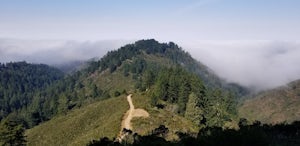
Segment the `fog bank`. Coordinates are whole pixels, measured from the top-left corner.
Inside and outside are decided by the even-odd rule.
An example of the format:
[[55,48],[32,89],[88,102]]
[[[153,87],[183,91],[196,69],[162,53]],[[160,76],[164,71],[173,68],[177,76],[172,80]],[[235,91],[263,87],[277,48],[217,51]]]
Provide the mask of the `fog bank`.
[[[256,91],[259,91],[269,89],[283,85],[300,78],[300,42],[294,41],[192,41],[188,42],[175,42],[182,46],[184,50],[188,51],[193,57],[209,67],[219,76],[229,82],[233,82],[250,88]],[[110,50],[114,50],[126,44],[135,42],[134,41],[124,40],[88,41],[73,41],[51,40],[28,40],[6,39],[0,39],[0,62],[23,61],[34,63],[41,63],[53,65],[67,63],[73,61],[77,61],[88,60],[95,57],[99,58],[106,54]]]
[[115,40],[93,41],[95,42],[87,41],[81,41],[83,42],[75,41],[53,40],[29,40],[7,39],[0,39],[0,62],[4,62],[25,61],[32,63],[42,63],[52,65],[62,64],[67,62],[88,60],[95,57],[101,57],[107,53],[107,51],[116,49],[123,45],[129,41],[121,40]]
[[198,42],[193,42],[193,44],[185,45],[191,53],[193,57],[210,67],[216,74],[230,82],[234,82],[253,89],[257,91],[269,89],[283,85],[300,78],[300,43],[296,41],[200,41]]

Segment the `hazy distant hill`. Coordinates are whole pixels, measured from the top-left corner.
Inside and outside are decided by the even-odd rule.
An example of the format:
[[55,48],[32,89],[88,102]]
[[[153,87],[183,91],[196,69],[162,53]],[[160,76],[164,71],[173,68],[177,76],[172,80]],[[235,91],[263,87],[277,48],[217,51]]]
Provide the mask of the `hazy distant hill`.
[[288,122],[292,122],[296,120],[300,120],[300,80],[289,83],[288,85],[280,87],[279,88],[263,92],[254,97],[243,102],[243,103],[239,108],[239,112],[241,117],[244,117],[253,120],[258,120],[264,122],[271,123]]
[[83,61],[70,61],[72,62],[68,62],[60,64],[52,65],[55,67],[59,69],[65,73],[73,73],[80,70],[85,68],[87,65],[86,66],[87,62]]

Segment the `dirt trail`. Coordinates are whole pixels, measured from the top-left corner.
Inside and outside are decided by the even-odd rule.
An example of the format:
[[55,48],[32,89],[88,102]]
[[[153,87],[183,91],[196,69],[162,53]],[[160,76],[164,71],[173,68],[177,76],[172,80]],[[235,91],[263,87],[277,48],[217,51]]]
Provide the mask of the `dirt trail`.
[[129,130],[133,131],[132,130],[131,122],[132,118],[137,117],[149,117],[149,113],[143,109],[135,109],[132,101],[132,94],[131,94],[127,96],[127,100],[129,104],[130,108],[129,109],[124,116],[121,126],[120,138],[122,139],[122,138],[124,134],[123,135],[123,130],[124,128],[128,130]]
[[128,111],[127,112],[127,117],[123,120],[122,129],[125,128],[129,130],[132,130],[131,121],[131,120],[133,116],[134,109],[134,105],[133,105],[131,96],[132,96],[131,94],[127,96],[127,100],[129,104],[130,107]]

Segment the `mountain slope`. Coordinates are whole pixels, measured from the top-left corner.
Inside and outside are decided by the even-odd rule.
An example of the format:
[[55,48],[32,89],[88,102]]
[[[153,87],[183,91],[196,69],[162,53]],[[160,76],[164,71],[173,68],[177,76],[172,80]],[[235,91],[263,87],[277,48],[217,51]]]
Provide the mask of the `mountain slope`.
[[96,62],[91,62],[90,66],[87,70],[87,72],[103,71],[107,69],[111,72],[115,71],[117,67],[121,65],[123,61],[132,60],[137,57],[147,60],[145,59],[155,60],[153,63],[170,67],[171,66],[180,66],[189,72],[197,74],[201,79],[207,87],[216,88],[220,88],[234,92],[238,96],[245,96],[250,92],[245,88],[236,84],[230,84],[221,79],[210,69],[206,66],[200,62],[191,57],[191,55],[173,42],[165,43],[160,43],[152,38],[148,40],[141,40],[137,41],[133,44],[128,44],[115,51],[110,51],[100,60]]
[[[166,100],[174,104],[179,104],[179,113],[183,115],[185,110],[185,106],[188,100],[188,96],[194,91],[199,98],[205,96],[205,90],[210,90],[216,88],[223,88],[223,83],[219,78],[210,72],[208,68],[194,60],[189,54],[184,51],[174,43],[160,43],[152,39],[153,40],[142,40],[132,44],[126,45],[115,51],[108,52],[100,61],[91,61],[87,68],[67,77],[62,81],[48,89],[40,95],[37,95],[37,103],[43,107],[36,106],[34,110],[36,114],[35,120],[39,122],[49,119],[54,115],[66,112],[71,109],[80,107],[93,102],[109,98],[117,95],[123,92],[145,91],[150,89],[149,98]],[[166,94],[157,93],[162,91],[157,85],[163,86],[164,88],[168,88]],[[227,99],[232,98],[228,95],[224,96],[217,93],[215,99],[223,97]],[[46,100],[38,100],[43,97]],[[219,108],[211,108],[219,111]],[[220,108],[226,108],[225,105]],[[186,83],[181,85],[181,82]]]
[[29,64],[25,62],[17,62],[13,63],[0,64],[0,120],[6,116],[10,113],[15,112],[24,108],[25,108],[31,104],[34,95],[50,86],[58,80],[63,79],[64,75],[62,72],[57,69],[50,67],[46,65],[38,64]]
[[[248,143],[253,141],[252,136],[258,134],[258,140],[265,140],[266,133],[272,139],[278,139],[273,136],[273,132],[267,131],[262,132],[260,128],[269,128],[256,123],[247,126],[241,121],[240,125],[241,131],[238,131],[237,98],[231,91],[237,92],[241,95],[245,94],[244,88],[234,85],[228,85],[211,72],[207,67],[196,61],[186,52],[173,43],[160,43],[152,39],[138,41],[110,52],[98,61],[91,61],[86,68],[69,75],[42,89],[34,95],[30,106],[15,113],[17,118],[24,118],[24,122],[34,127],[25,131],[29,145],[84,145],[103,137],[116,138],[120,132],[125,133],[125,144],[136,139],[141,145],[159,142],[172,143],[194,141],[196,145],[202,144],[207,146],[206,140],[215,142],[215,137],[219,137],[218,145],[222,144],[225,136],[231,133],[238,141],[244,139]],[[129,107],[126,96],[132,93],[132,101],[135,108],[143,109],[149,113],[149,118],[133,118],[131,122],[132,130],[121,129],[121,121]],[[291,89],[296,91],[300,90],[297,82],[292,84],[287,88],[283,95],[289,93]],[[241,109],[254,109],[260,103],[256,103]],[[267,91],[264,95],[279,95],[275,90],[272,94]],[[293,102],[286,103],[282,99],[283,104],[279,106],[297,103]],[[298,91],[290,95],[299,95]],[[250,112],[239,112],[245,115]],[[242,106],[248,105],[246,101]],[[215,134],[210,138],[211,132]],[[0,135],[4,132],[0,129]],[[104,138],[104,142],[110,141]],[[290,107],[299,107],[295,105]]]
[[89,105],[84,108],[74,110],[70,112],[65,115],[61,115],[54,118],[49,121],[39,125],[31,129],[26,132],[28,143],[30,145],[54,145],[84,145],[88,143],[91,139],[96,139],[100,136],[106,136],[111,138],[116,136],[120,130],[121,121],[123,114],[128,108],[125,96],[116,98],[112,98]]
[[261,93],[255,97],[247,100],[243,102],[243,103],[239,108],[239,112],[241,117],[243,117],[247,118],[251,120],[257,120],[268,123],[269,123],[292,122],[296,120],[300,120],[300,80],[292,82],[291,83],[286,86],[285,86],[275,89]]
[[[93,139],[98,139],[101,137],[108,137],[110,138],[117,137],[121,129],[121,123],[123,115],[129,108],[128,102],[126,100],[126,94],[121,96],[112,98],[89,105],[83,108],[74,110],[64,115],[58,116],[49,121],[35,127],[27,131],[26,134],[29,145],[54,145],[84,145],[88,143]],[[149,108],[150,102],[148,98],[142,95],[134,94],[132,98],[136,108],[144,108],[149,110],[150,117],[146,119],[141,119],[145,124],[137,124],[140,119],[134,119],[133,130],[141,133],[147,134],[151,132],[153,126],[156,126],[160,124],[164,124],[172,130],[171,134],[169,136],[170,138],[174,138],[176,131],[182,131],[197,132],[198,129],[189,121],[181,117],[162,110],[157,110]],[[153,123],[149,124],[148,120]],[[164,121],[161,121],[162,117]]]
[[[111,51],[99,61],[94,61],[90,62],[88,67],[65,78],[63,81],[49,89],[42,94],[46,100],[39,101],[42,106],[38,113],[43,116],[47,113],[46,117],[54,118],[27,131],[28,140],[30,144],[42,144],[45,140],[50,145],[61,145],[82,144],[94,139],[105,136],[112,138],[117,136],[119,132],[115,126],[120,124],[122,115],[116,113],[125,113],[123,106],[128,108],[127,102],[120,102],[125,93],[133,93],[133,101],[136,107],[144,109],[150,113],[149,119],[132,119],[133,131],[143,135],[151,134],[155,128],[161,127],[160,124],[165,126],[169,129],[169,133],[163,138],[170,140],[178,139],[178,133],[196,134],[201,126],[219,126],[231,127],[236,124],[235,109],[235,97],[222,90],[216,90],[213,88],[221,88],[223,83],[206,67],[200,64],[174,43],[159,43],[154,40],[142,40],[132,44],[127,45],[115,51]],[[59,135],[67,139],[53,141],[54,138]],[[42,138],[37,136],[40,131],[45,131]],[[112,109],[119,105],[118,111]],[[76,121],[83,121],[77,125]],[[51,130],[55,124],[55,131]],[[113,120],[107,116],[112,115]],[[79,131],[71,129],[82,129]],[[111,125],[104,124],[109,122]],[[97,128],[100,132],[93,129]]]

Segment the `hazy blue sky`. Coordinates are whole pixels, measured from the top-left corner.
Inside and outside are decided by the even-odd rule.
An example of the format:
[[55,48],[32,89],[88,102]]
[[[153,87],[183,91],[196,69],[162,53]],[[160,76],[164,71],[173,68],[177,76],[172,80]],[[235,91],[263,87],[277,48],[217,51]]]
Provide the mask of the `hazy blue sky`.
[[120,39],[129,39],[152,38],[163,40],[181,41],[198,40],[298,40],[300,36],[300,0],[0,0],[0,37],[9,38],[44,39],[64,39],[87,40]]
[[109,50],[115,49],[127,43],[131,43],[140,39],[154,38],[162,42],[173,41],[181,46],[197,59],[208,66],[221,77],[231,82],[235,82],[259,90],[268,89],[279,86],[300,78],[300,0],[0,0],[0,62],[25,60],[30,62],[56,64],[74,60],[84,60],[94,57],[101,57]]

